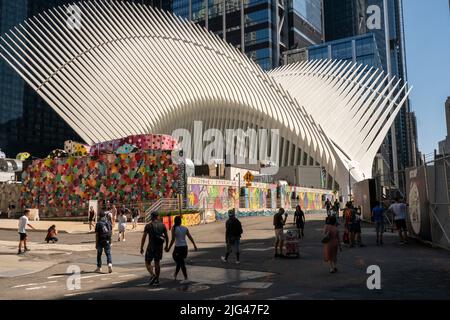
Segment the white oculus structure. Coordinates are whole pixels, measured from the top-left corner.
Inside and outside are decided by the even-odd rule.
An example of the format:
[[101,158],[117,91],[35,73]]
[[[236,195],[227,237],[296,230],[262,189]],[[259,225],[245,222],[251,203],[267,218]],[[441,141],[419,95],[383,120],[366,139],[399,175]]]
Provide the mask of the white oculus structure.
[[204,128],[231,129],[279,129],[281,157],[279,165],[284,166],[317,163],[339,184],[342,191],[348,188],[349,170],[354,182],[371,177],[374,158],[394,119],[410,92],[407,86],[378,70],[350,62],[325,60],[297,63],[266,72],[249,58],[214,34],[181,18],[143,5],[112,0],[108,1],[82,1],[75,4],[80,11],[78,28],[70,24],[73,7],[63,6],[54,8],[27,20],[1,37],[0,56],[89,144],[135,134],[156,133],[170,133],[179,128],[186,128],[192,132],[195,120],[202,121]]

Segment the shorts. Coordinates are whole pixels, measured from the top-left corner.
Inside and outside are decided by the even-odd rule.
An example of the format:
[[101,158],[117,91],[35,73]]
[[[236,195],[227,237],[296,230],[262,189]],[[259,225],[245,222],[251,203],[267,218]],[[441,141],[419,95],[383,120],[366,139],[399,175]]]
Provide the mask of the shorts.
[[304,229],[304,225],[303,220],[302,222],[298,222],[296,223],[296,227],[299,229]]
[[20,241],[26,240],[27,236],[27,234],[25,233],[19,233]]
[[151,263],[154,259],[156,263],[157,262],[158,262],[162,259],[163,253],[163,245],[159,246],[154,246],[156,247],[148,246],[147,248],[145,256],[145,260],[147,263]]
[[384,233],[385,229],[385,226],[384,222],[375,222],[375,228],[377,233]]
[[284,234],[283,229],[275,229],[275,235],[276,241],[284,241]]
[[397,230],[407,231],[407,229],[406,220],[404,219],[398,219],[400,220],[395,220],[395,222]]
[[177,247],[177,245],[174,249],[172,257],[173,257],[174,261],[177,261],[186,259],[188,254],[188,247],[186,246],[181,246]]
[[124,232],[126,229],[126,224],[119,224],[118,229],[119,232]]
[[350,233],[361,233],[361,227],[360,223],[352,223],[354,224],[350,224]]

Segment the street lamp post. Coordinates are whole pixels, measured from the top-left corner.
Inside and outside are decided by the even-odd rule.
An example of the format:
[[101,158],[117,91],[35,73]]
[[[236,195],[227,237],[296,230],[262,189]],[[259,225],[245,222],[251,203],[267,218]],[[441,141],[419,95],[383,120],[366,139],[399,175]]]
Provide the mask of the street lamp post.
[[348,174],[349,180],[348,179],[349,184],[349,201],[352,201],[352,193],[351,178],[351,170],[355,169],[355,167],[351,167],[350,169],[349,167],[349,176]]

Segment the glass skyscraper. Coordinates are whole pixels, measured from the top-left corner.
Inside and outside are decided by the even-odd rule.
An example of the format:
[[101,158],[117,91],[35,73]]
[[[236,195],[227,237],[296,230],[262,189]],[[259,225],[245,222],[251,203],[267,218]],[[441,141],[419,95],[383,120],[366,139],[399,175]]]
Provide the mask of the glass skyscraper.
[[280,58],[282,52],[291,48],[303,47],[322,42],[322,9],[321,0],[292,0],[286,1],[276,0],[172,0],[172,13],[193,21],[215,33],[229,43],[238,48],[260,65],[263,69],[268,70],[280,65]]
[[[389,53],[387,53],[386,42],[386,35],[384,25],[384,0],[324,0],[325,39],[327,42],[365,34],[373,34],[380,54],[381,65],[386,72],[390,69],[393,76],[407,81],[405,44],[403,18],[403,5],[402,0],[388,0],[389,30],[390,37],[389,41],[390,47]],[[396,142],[398,170],[402,171],[406,168],[413,165],[412,159],[416,159],[417,149],[411,150],[412,145],[411,141],[417,138],[410,135],[413,131],[408,128],[410,121],[408,121],[410,111],[409,101],[399,113],[395,122]],[[367,13],[369,6],[376,6],[380,8],[381,16],[381,29],[370,29],[367,25],[367,20],[370,16]],[[391,152],[390,159],[391,167],[394,171],[394,167],[393,152]],[[392,143],[391,133],[388,134],[388,144]],[[400,187],[404,186],[404,181],[399,181]],[[399,175],[399,179],[402,180],[402,175]],[[390,58],[390,66],[389,64],[388,55]]]

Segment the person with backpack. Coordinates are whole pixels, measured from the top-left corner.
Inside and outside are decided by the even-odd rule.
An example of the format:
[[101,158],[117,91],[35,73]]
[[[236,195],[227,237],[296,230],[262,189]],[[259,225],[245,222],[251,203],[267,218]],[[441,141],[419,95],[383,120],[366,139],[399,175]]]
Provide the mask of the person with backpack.
[[56,237],[58,233],[58,232],[55,225],[52,225],[48,230],[45,240],[48,244],[51,240],[53,244],[54,243],[58,241],[58,238]]
[[175,281],[180,270],[183,272],[184,279],[181,283],[188,283],[187,269],[186,271],[185,259],[187,258],[188,251],[188,247],[186,237],[187,236],[192,243],[194,247],[195,251],[197,251],[197,247],[192,236],[191,235],[188,228],[182,225],[182,220],[181,216],[176,216],[174,220],[174,226],[172,229],[172,235],[170,244],[168,248],[166,248],[166,252],[169,252],[175,242],[175,247],[173,253],[173,258],[176,263],[176,269],[174,275]]
[[234,251],[236,255],[236,264],[240,264],[240,239],[243,232],[242,226],[240,222],[236,217],[235,209],[230,209],[228,212],[229,218],[226,223],[226,243],[227,247],[226,251],[226,255],[221,257],[221,260],[227,264],[229,255]]
[[101,272],[102,262],[101,258],[104,250],[107,258],[108,270],[109,273],[112,273],[112,265],[111,248],[112,226],[104,211],[99,216],[100,218],[96,225],[95,229],[96,235],[97,262],[97,267],[96,272]]
[[[168,239],[167,230],[165,226],[159,219],[159,214],[156,212],[151,212],[151,222],[146,225],[144,231],[141,243],[140,253],[144,255],[144,245],[148,234],[149,240],[147,248],[145,255],[145,259],[146,267],[151,276],[149,284],[155,286],[159,285],[160,268],[160,260],[162,260],[163,254],[163,248],[164,242],[166,243],[165,248],[167,251],[168,247]],[[153,271],[152,262],[154,259],[155,271]]]
[[331,215],[331,210],[332,204],[330,200],[329,199],[328,197],[325,202],[325,206],[326,210],[328,216]]

